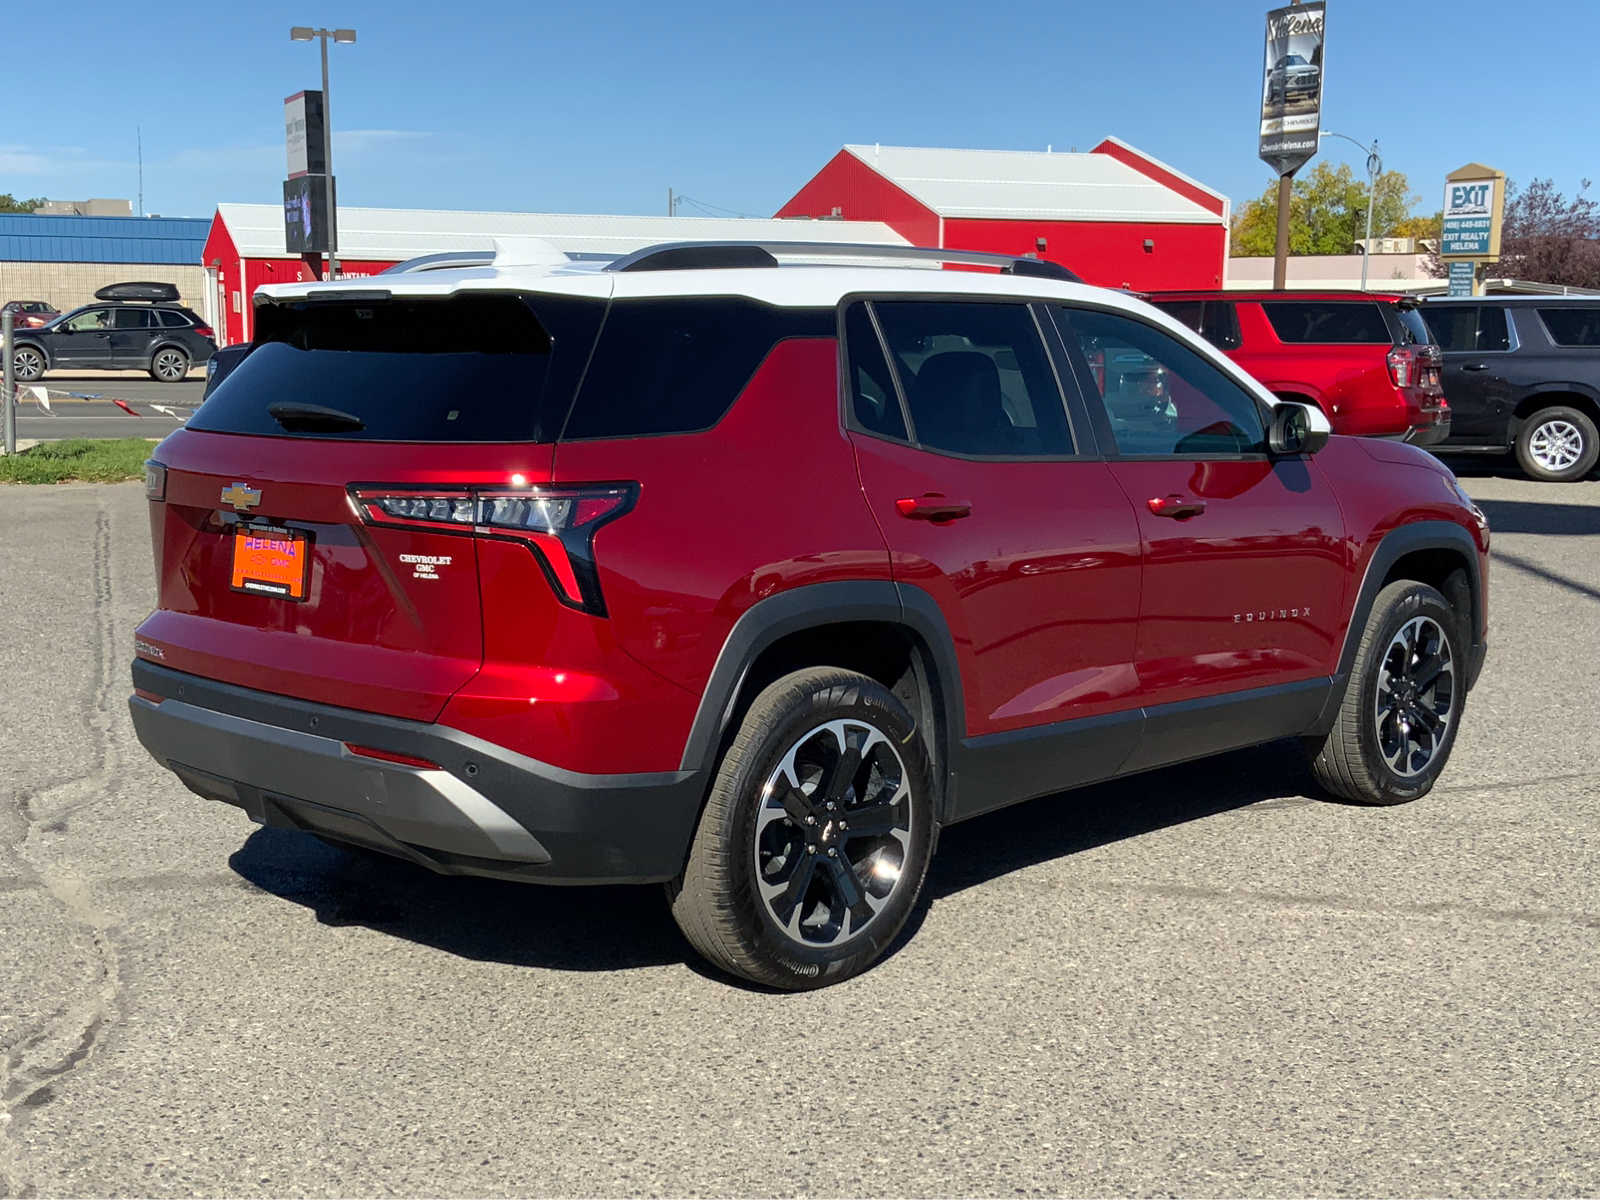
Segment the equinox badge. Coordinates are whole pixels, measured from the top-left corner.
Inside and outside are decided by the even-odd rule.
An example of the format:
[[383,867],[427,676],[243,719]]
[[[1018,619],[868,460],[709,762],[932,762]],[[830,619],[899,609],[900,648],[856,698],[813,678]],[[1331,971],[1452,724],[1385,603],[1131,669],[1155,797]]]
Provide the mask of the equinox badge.
[[236,510],[245,511],[253,508],[260,503],[262,492],[258,489],[254,489],[242,482],[236,482],[222,490],[220,497],[222,503],[232,505]]

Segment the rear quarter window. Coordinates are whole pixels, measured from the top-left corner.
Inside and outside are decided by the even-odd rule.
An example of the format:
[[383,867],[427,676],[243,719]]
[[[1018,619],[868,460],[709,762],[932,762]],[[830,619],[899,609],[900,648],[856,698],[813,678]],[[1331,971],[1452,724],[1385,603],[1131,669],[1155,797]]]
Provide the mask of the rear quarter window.
[[1279,339],[1285,343],[1306,344],[1375,344],[1392,345],[1394,340],[1377,302],[1357,301],[1285,301],[1262,303],[1262,308]]
[[738,297],[619,299],[610,306],[579,394],[563,431],[562,441],[699,432],[714,426],[732,405],[774,344],[788,337],[836,337],[835,310],[781,308]]
[[[249,354],[214,389],[187,424],[189,428],[208,432],[378,441],[479,442],[553,440],[568,409],[604,311],[602,301],[559,296],[472,295],[442,300],[391,299],[263,305],[257,312],[257,332]],[[268,408],[284,400],[335,410],[358,420],[361,426],[284,427]]]
[[1600,307],[1562,306],[1538,309],[1539,316],[1554,343],[1559,346],[1570,347],[1600,347]]

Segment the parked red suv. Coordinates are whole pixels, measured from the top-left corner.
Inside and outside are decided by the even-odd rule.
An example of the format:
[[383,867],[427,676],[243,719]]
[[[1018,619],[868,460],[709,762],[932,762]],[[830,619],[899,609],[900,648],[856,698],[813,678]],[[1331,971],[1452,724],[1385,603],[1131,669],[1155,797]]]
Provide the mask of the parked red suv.
[[1441,385],[1442,355],[1411,297],[1395,294],[1352,291],[1265,291],[1157,293],[1150,301],[1202,335],[1281,398],[1315,405],[1327,414],[1337,434],[1400,437],[1420,446],[1442,442],[1450,431],[1450,410]]
[[1302,738],[1322,786],[1359,803],[1393,804],[1426,794],[1446,762],[1486,648],[1488,526],[1446,468],[1411,445],[1333,437],[1319,411],[1279,401],[1194,334],[1138,299],[1072,282],[1047,264],[938,250],[922,254],[1001,272],[795,265],[796,247],[685,245],[644,250],[610,264],[403,271],[372,281],[277,285],[259,290],[253,345],[147,468],[159,605],[137,630],[131,711],[141,742],[196,794],[243,808],[254,820],[397,856],[442,872],[542,882],[664,882],[678,923],[698,951],[728,970],[782,989],[820,986],[864,969],[886,950],[915,906],[941,826],[1027,798],[1278,738]]

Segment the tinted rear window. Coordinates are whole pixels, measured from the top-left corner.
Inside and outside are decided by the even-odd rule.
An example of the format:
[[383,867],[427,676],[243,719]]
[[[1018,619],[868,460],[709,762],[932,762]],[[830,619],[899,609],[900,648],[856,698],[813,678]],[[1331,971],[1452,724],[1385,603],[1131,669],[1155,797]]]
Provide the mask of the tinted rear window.
[[1287,302],[1264,302],[1261,306],[1280,340],[1287,343],[1392,344],[1393,339],[1377,302],[1338,302],[1291,301]]
[[[260,306],[252,352],[214,389],[187,425],[193,429],[224,433],[371,440],[450,442],[554,440],[566,413],[601,319],[604,302],[570,297],[482,295],[439,300],[393,300],[321,302]],[[363,428],[283,428],[267,409],[279,401],[330,408],[359,418]]]
[[738,297],[623,299],[611,304],[578,398],[561,438],[573,440],[695,432],[711,428],[727,411],[777,341],[790,337],[833,337],[837,333],[833,309],[784,309]]
[[1600,307],[1562,306],[1537,310],[1554,344],[1575,347],[1600,347]]
[[1408,345],[1425,345],[1433,343],[1434,339],[1419,311],[1415,307],[1395,305],[1393,310],[1398,320],[1403,335],[1399,344]]
[[165,309],[156,311],[161,325],[171,328],[179,328],[188,326],[192,323],[181,313],[175,310]]
[[1424,313],[1430,332],[1443,350],[1453,352],[1505,351],[1510,348],[1504,309],[1493,306],[1480,307],[1467,305],[1428,305]]

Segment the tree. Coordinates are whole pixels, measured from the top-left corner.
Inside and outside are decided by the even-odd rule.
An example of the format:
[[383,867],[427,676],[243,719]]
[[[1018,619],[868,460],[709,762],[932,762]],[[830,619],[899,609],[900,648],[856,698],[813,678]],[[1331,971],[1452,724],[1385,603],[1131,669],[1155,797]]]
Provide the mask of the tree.
[[1436,246],[1441,233],[1442,209],[1429,216],[1412,215],[1399,222],[1388,236],[1399,238],[1409,238],[1431,242]]
[[[1294,180],[1291,193],[1290,228],[1290,253],[1295,254],[1350,254],[1365,235],[1368,186],[1347,164],[1318,163],[1310,173]],[[1232,253],[1243,256],[1270,256],[1275,252],[1277,185],[1273,183],[1257,198],[1244,205],[1232,224]],[[1394,231],[1409,219],[1410,211],[1420,198],[1412,193],[1405,174],[1388,170],[1378,176],[1372,227],[1373,237],[1397,236]]]
[[[1550,178],[1534,179],[1524,191],[1507,180],[1502,229],[1500,263],[1489,268],[1494,275],[1557,285],[1600,288],[1600,202],[1585,194],[1591,185],[1589,179],[1582,180],[1577,194],[1569,199],[1556,190]],[[1448,272],[1436,253],[1430,257],[1429,270],[1438,277]]]
[[47,202],[43,197],[24,200],[17,200],[11,193],[0,194],[0,213],[30,213]]

